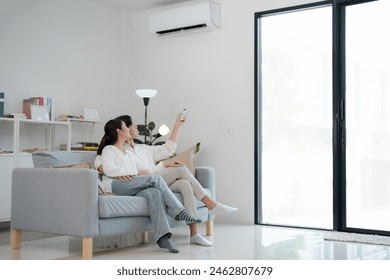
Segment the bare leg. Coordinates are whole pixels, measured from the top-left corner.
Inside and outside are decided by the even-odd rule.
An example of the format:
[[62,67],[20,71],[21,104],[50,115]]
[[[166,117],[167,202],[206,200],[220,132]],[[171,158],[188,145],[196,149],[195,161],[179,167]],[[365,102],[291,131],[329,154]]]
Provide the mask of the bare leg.
[[208,209],[209,210],[213,209],[217,206],[217,202],[211,198],[207,195],[200,200],[205,204]]
[[198,232],[197,224],[189,224],[190,234],[190,236],[193,236],[197,234]]

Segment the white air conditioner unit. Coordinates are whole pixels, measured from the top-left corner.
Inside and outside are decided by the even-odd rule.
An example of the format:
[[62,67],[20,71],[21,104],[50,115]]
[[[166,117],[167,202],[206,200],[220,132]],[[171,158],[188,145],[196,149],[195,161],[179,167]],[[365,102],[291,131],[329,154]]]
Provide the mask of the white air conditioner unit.
[[149,18],[149,27],[151,31],[160,35],[167,35],[181,33],[185,33],[193,31],[203,31],[216,29],[221,27],[221,19],[220,4],[212,2],[202,2],[200,3],[190,4],[179,6],[174,6],[152,13]]

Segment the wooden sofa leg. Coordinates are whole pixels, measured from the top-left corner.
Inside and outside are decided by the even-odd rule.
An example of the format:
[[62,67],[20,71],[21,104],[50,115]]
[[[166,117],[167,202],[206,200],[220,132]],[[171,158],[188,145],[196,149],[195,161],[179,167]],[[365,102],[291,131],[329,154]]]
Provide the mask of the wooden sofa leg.
[[208,220],[206,223],[206,234],[207,236],[211,236],[214,235],[214,220]]
[[11,231],[11,248],[14,249],[20,249],[21,245],[21,230],[17,230],[13,229]]
[[91,237],[84,237],[82,241],[82,259],[92,259],[93,253],[93,238]]
[[142,232],[141,235],[141,243],[144,244],[148,243],[149,241],[149,236],[148,232]]

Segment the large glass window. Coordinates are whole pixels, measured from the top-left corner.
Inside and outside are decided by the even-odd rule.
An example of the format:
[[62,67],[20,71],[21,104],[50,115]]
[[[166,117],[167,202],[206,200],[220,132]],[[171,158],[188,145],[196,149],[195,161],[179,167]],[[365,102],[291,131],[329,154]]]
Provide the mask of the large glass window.
[[318,6],[314,4],[260,14],[256,27],[257,63],[256,81],[257,171],[258,204],[257,222],[265,224],[321,228],[390,235],[390,143],[390,38],[386,29],[390,24],[390,1],[358,0],[328,1],[329,6]]
[[372,229],[390,231],[390,95],[390,37],[387,32],[390,25],[390,1],[385,0],[350,6],[346,7],[346,137],[346,178],[347,216],[346,227]]
[[260,181],[261,187],[262,223],[322,228],[332,228],[332,121],[332,8],[328,6],[287,13],[261,17],[260,48],[259,61],[261,76],[259,87],[261,122],[261,139],[260,143],[261,171]]

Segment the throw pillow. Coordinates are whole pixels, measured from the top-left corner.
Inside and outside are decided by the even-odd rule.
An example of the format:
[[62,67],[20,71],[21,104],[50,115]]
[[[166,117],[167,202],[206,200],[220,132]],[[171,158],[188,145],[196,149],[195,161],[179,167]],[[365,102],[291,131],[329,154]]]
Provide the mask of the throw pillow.
[[96,153],[70,153],[62,151],[53,151],[47,152],[33,152],[32,156],[34,167],[44,168],[49,167],[55,167],[88,161],[93,161],[96,156]]
[[54,168],[77,168],[92,169],[92,165],[90,161],[84,161],[86,162],[81,162],[81,163],[65,165],[57,167]]
[[190,170],[193,175],[195,175],[195,166],[196,168],[195,161],[195,154],[199,152],[200,148],[200,143],[198,143],[193,146],[183,151],[178,154],[174,154],[170,159],[175,159],[184,162],[184,163],[189,170]]

